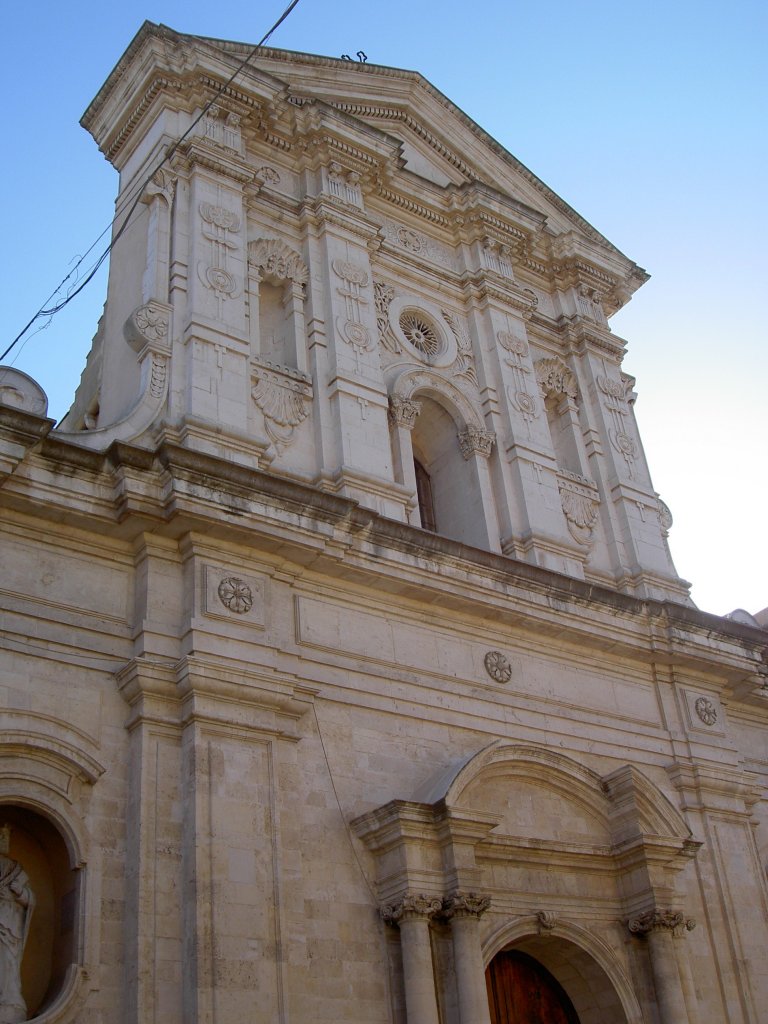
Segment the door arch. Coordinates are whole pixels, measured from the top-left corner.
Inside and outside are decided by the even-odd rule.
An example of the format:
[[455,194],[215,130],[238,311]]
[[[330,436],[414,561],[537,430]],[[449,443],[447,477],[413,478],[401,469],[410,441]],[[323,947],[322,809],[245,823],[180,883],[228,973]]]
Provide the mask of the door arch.
[[486,968],[486,981],[489,1003],[491,1024],[528,1024],[545,1021],[549,1024],[581,1024],[570,997],[558,980],[535,958],[529,954],[514,949],[500,951]]

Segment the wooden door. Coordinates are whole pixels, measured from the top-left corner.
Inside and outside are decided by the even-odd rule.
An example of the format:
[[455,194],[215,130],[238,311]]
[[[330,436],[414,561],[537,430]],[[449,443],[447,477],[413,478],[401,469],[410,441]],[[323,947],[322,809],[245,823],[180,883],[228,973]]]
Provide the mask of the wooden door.
[[491,1014],[491,1024],[579,1024],[578,1017],[569,998],[560,984],[538,961],[524,953],[512,951],[498,953],[485,972]]

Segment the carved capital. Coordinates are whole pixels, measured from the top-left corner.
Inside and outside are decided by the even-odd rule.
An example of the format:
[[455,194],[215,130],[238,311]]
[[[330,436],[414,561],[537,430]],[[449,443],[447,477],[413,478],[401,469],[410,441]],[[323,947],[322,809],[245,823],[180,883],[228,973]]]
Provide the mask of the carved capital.
[[410,430],[414,427],[415,421],[421,410],[421,403],[417,401],[396,395],[389,395],[389,415],[391,422],[397,426]]
[[466,461],[474,455],[479,455],[485,458],[489,458],[497,438],[493,431],[472,427],[468,427],[457,435],[463,457]]
[[443,913],[447,918],[460,917],[473,917],[478,918],[490,907],[491,897],[472,892],[466,893],[460,891],[445,899],[443,906]]
[[382,919],[387,924],[396,925],[404,920],[429,919],[442,911],[443,902],[440,898],[426,894],[407,894],[398,902],[384,905],[380,911]]
[[678,932],[685,927],[689,930],[696,926],[692,918],[690,928],[683,912],[665,911],[656,909],[647,911],[635,918],[630,919],[627,923],[629,931],[635,935],[645,936],[655,931],[663,931]]

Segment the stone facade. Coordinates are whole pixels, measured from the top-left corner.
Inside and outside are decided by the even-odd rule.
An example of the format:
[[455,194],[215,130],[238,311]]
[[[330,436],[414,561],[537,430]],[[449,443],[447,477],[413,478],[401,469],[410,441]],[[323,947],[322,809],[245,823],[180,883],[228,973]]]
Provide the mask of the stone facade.
[[48,1022],[206,1024],[366,1021],[372,1024],[489,1024],[484,971],[503,949],[527,952],[562,985],[581,1024],[758,1024],[768,999],[768,782],[765,629],[696,611],[668,555],[669,511],[653,490],[633,415],[634,380],[621,368],[625,347],[607,322],[647,276],[416,73],[265,49],[223,89],[250,47],[180,34],[145,23],[82,120],[120,174],[117,224],[137,204],[112,253],[107,303],[71,412],[55,429],[35,382],[10,369],[0,379],[0,450],[4,617],[0,682],[0,826],[10,825],[8,857],[22,865],[36,898],[20,978],[30,1018]]

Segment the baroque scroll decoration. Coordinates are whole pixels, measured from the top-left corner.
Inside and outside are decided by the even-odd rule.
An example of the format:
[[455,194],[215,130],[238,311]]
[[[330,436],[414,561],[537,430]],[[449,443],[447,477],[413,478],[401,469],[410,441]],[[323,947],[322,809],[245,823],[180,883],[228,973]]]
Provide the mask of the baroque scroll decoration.
[[222,206],[202,201],[198,208],[203,222],[202,235],[210,244],[210,257],[207,263],[203,260],[198,261],[198,275],[202,283],[214,292],[217,302],[219,320],[223,317],[224,302],[228,299],[236,298],[240,293],[240,284],[228,268],[228,257],[230,252],[238,248],[239,243],[231,236],[239,233],[241,224],[239,215]]
[[463,378],[476,388],[478,387],[478,380],[474,364],[471,338],[464,324],[459,317],[447,310],[441,309],[442,315],[454,335],[457,345],[457,357],[450,371],[453,377]]
[[297,370],[281,366],[263,360],[254,364],[253,375],[252,397],[263,415],[265,429],[280,455],[293,441],[296,428],[308,417],[313,396],[311,378]]
[[394,355],[402,354],[402,348],[391,326],[389,314],[389,310],[395,295],[394,288],[386,283],[374,280],[374,296],[377,326],[379,337],[379,341],[387,351]]
[[361,267],[351,261],[337,259],[332,262],[333,270],[343,283],[337,290],[344,300],[346,316],[337,316],[336,321],[337,329],[343,340],[354,349],[358,373],[360,368],[359,362],[361,354],[371,349],[373,344],[370,332],[363,322],[363,307],[368,305],[368,299],[362,294],[362,290],[367,288],[369,280],[367,272]]
[[608,433],[612,445],[625,461],[629,478],[634,478],[634,462],[638,455],[638,446],[628,431],[629,402],[632,389],[632,378],[625,376],[619,381],[605,375],[601,375],[596,378],[599,389],[605,396],[605,404],[611,418],[611,424]]
[[300,286],[306,285],[309,276],[307,267],[299,253],[280,239],[261,238],[248,243],[248,259],[250,266],[258,270],[264,277],[270,277],[279,281],[291,281]]

